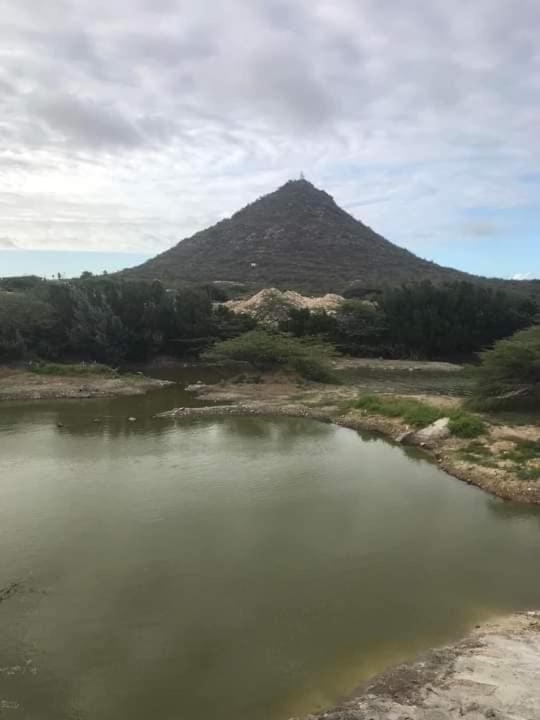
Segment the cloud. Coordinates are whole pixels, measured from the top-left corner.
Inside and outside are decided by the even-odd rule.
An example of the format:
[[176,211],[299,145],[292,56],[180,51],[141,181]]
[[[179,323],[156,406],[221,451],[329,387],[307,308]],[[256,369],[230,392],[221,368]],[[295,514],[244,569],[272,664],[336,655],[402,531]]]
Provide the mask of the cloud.
[[17,246],[13,241],[8,238],[2,237],[0,237],[0,249],[2,250],[11,249],[15,249],[18,247]]
[[464,227],[464,233],[468,236],[483,238],[488,238],[500,234],[501,230],[499,226],[491,221],[477,221],[467,223]]
[[[456,234],[476,246],[502,234],[495,217],[498,208],[534,208],[540,218],[536,179],[540,162],[538,86],[540,59],[537,46],[540,6],[537,1],[481,0],[475,1],[412,0],[399,4],[385,0],[296,0],[193,1],[189,0],[51,0],[40,5],[38,16],[34,0],[0,0],[0,25],[4,42],[0,59],[0,177],[4,194],[3,227],[20,246],[134,250],[161,249],[226,215],[302,171],[372,227],[409,249],[426,252],[452,242]],[[469,208],[484,208],[483,220],[463,221]],[[513,254],[519,249],[519,237],[513,237]]]
[[532,274],[530,273],[516,273],[518,274],[514,274],[511,278],[513,280],[521,281],[528,280],[532,278]]

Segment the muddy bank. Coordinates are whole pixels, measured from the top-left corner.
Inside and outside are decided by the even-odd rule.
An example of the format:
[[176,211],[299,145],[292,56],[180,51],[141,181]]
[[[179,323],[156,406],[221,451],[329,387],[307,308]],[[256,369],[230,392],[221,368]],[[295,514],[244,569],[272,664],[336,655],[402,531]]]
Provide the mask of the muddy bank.
[[40,375],[22,369],[0,368],[0,400],[27,400],[110,397],[128,395],[138,395],[168,385],[168,381],[154,379],[141,375],[78,375],[70,376]]
[[376,677],[365,686],[358,689],[351,698],[335,709],[311,716],[303,720],[505,720],[538,720],[540,716],[540,612],[528,612],[489,622],[477,628],[461,642],[430,652],[415,662],[394,667]]
[[[393,441],[400,442],[412,429],[401,420],[349,409],[350,401],[358,396],[358,388],[351,386],[327,386],[302,383],[290,375],[281,374],[266,376],[258,383],[223,383],[216,385],[197,384],[189,387],[201,399],[217,405],[199,408],[184,407],[161,413],[160,417],[176,417],[230,415],[283,415],[312,418],[320,421],[331,422],[359,431],[376,432]],[[532,504],[540,504],[540,481],[520,479],[515,471],[516,465],[503,460],[486,464],[482,458],[473,458],[468,452],[472,441],[445,435],[422,443],[422,448],[448,473],[461,480],[479,487],[503,499]],[[487,453],[502,446],[512,448],[515,443],[524,440],[540,440],[540,428],[533,426],[498,426],[487,424],[487,434],[481,439]],[[413,397],[423,402],[451,409],[459,405],[459,399],[421,394]]]

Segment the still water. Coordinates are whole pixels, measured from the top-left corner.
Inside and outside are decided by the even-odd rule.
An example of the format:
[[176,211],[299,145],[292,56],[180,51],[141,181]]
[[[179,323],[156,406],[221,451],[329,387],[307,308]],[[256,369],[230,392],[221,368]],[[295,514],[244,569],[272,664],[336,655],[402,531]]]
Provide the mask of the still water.
[[447,476],[421,456],[348,430],[301,419],[226,418],[176,422],[152,419],[154,412],[187,401],[179,387],[173,387],[139,398],[77,402],[3,404],[0,408],[0,698],[6,718],[33,720],[150,720],[280,720],[330,704],[384,666],[459,635],[465,628],[493,613],[540,606],[540,510],[502,503]]

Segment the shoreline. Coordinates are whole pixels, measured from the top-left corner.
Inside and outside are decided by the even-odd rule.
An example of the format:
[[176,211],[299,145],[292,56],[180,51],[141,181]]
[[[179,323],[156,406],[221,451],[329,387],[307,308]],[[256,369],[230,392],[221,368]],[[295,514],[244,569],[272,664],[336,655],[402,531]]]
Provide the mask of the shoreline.
[[430,651],[413,661],[391,667],[355,690],[349,697],[335,708],[306,716],[304,720],[501,720],[510,717],[514,720],[535,720],[540,717],[540,611],[528,611],[490,620],[478,626],[459,641]]
[[173,384],[168,381],[148,377],[144,375],[121,374],[55,375],[40,375],[24,369],[0,367],[0,401],[30,401],[72,399],[84,399],[138,395]]
[[[197,384],[188,388],[196,394],[198,399],[216,404],[203,407],[180,407],[160,413],[156,417],[173,419],[186,417],[247,416],[254,415],[271,417],[284,416],[309,418],[358,431],[375,433],[392,442],[404,445],[404,438],[412,430],[401,419],[380,416],[357,410],[343,410],[343,401],[358,391],[353,387],[327,386],[304,390],[304,397],[293,394],[300,388],[291,384],[291,378],[277,376],[277,382],[253,384],[230,384],[211,385]],[[489,467],[467,461],[459,455],[470,445],[471,441],[450,436],[441,438],[435,437],[420,443],[413,443],[423,451],[448,474],[459,480],[478,487],[502,499],[527,504],[540,504],[540,482],[520,479],[506,466]],[[540,428],[528,426],[501,426],[490,425],[486,441],[492,448],[529,438],[540,439]],[[458,401],[454,398],[436,397],[437,402],[454,408]],[[423,395],[417,396],[427,402],[433,402],[435,398]],[[310,406],[310,391],[314,402]]]

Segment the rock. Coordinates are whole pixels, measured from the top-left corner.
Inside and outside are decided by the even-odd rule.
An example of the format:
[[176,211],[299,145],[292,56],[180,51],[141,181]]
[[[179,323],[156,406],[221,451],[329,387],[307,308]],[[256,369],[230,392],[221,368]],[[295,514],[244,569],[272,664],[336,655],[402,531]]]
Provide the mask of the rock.
[[207,386],[203,383],[201,381],[197,381],[197,383],[188,385],[184,388],[188,392],[201,392],[205,390],[206,390]]
[[445,439],[450,436],[449,423],[449,418],[441,418],[430,425],[415,432],[411,433],[407,433],[405,437],[401,442],[405,444],[414,445],[422,447],[429,447],[441,440]]
[[396,439],[396,443],[397,442],[401,444],[409,444],[408,441],[410,439],[415,435],[414,431],[411,431],[407,430],[399,435]]
[[133,417],[129,417],[128,420],[130,422],[136,422],[137,418]]

